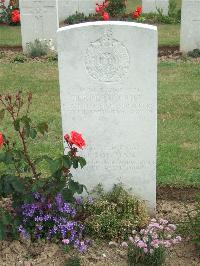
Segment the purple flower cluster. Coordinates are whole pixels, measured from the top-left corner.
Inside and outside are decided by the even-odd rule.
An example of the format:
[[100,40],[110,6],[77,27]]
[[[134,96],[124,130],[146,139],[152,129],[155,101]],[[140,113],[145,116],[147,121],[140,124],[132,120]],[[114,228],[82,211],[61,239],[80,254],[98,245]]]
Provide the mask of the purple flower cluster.
[[141,232],[133,231],[133,236],[129,237],[129,240],[134,246],[143,250],[145,254],[153,254],[154,250],[158,248],[168,248],[176,244],[180,243],[182,239],[181,238],[180,236],[175,236],[176,227],[174,224],[170,224],[167,220],[161,219],[158,222],[156,219],[152,219],[150,223],[147,227],[146,229],[143,229],[139,231]]
[[73,246],[81,251],[85,251],[87,247],[87,242],[81,240],[84,227],[81,223],[75,220],[76,213],[76,209],[69,203],[65,202],[61,194],[57,194],[55,198],[50,200],[47,199],[38,193],[34,193],[34,197],[35,201],[33,203],[29,203],[22,205],[21,210],[22,219],[23,223],[19,226],[18,230],[23,237],[26,238],[30,237],[33,239],[38,239],[42,238],[48,240],[60,239],[63,244],[68,245],[72,244]]

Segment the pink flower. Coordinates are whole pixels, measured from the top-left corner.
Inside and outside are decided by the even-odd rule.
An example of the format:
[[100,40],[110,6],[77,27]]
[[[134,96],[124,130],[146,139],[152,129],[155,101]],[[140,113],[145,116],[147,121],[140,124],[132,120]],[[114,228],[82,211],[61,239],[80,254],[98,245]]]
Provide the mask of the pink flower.
[[138,247],[141,248],[145,248],[146,246],[146,244],[142,241],[140,240],[137,244]]
[[128,247],[128,244],[126,242],[122,242],[121,246],[124,248]]
[[133,244],[134,240],[133,237],[129,237],[129,242],[130,240]]
[[177,236],[176,239],[177,240],[179,241],[177,242],[181,242],[182,240],[181,236]]
[[164,246],[167,248],[171,247],[171,244],[169,240],[165,240],[167,241],[164,241]]
[[70,239],[63,239],[62,242],[63,244],[68,245],[70,241],[68,240]]
[[159,222],[164,225],[168,224],[168,221],[164,219],[160,219]]
[[144,253],[147,253],[148,251],[148,249],[146,248],[144,248]]
[[176,225],[172,224],[169,224],[168,227],[173,230],[176,230],[177,226],[176,228]]
[[150,249],[150,254],[151,254],[155,251],[153,249]]

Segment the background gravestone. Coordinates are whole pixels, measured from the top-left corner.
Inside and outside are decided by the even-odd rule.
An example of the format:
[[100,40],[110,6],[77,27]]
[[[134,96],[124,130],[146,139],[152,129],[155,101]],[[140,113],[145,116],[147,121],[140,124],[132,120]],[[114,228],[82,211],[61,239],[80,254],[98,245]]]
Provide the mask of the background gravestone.
[[101,182],[108,191],[115,184],[121,182],[128,188],[132,188],[134,193],[148,202],[149,209],[153,212],[156,205],[156,153],[157,131],[156,127],[157,115],[157,29],[153,26],[135,23],[123,22],[91,22],[60,28],[58,32],[58,46],[60,93],[62,116],[63,134],[75,130],[82,133],[88,147],[83,151],[83,155],[87,160],[87,167],[74,175],[90,189]]
[[77,12],[83,13],[86,15],[90,14],[91,13],[95,13],[96,2],[97,3],[102,3],[103,0],[58,0],[58,8],[59,20],[60,22],[64,21],[67,17],[76,13]]
[[200,49],[200,0],[184,0],[182,1],[181,20],[181,28],[180,45],[180,49],[182,52],[186,52],[191,51],[194,49]]
[[10,2],[10,0],[5,0],[5,3],[4,3],[7,8]]
[[168,10],[169,0],[142,0],[142,3],[143,13],[157,13],[157,8],[161,9],[163,10],[163,14],[166,15],[168,14]]
[[20,3],[21,23],[22,43],[23,47],[23,51],[26,52],[26,43],[32,42],[36,39],[44,39],[48,40],[52,39],[54,45],[56,48],[56,32],[59,26],[58,19],[57,0],[20,0],[19,5]]

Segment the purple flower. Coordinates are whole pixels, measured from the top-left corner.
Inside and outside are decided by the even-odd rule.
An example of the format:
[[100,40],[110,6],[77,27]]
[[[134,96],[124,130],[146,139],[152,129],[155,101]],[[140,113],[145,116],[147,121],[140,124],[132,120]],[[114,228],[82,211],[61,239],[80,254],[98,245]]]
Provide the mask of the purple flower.
[[79,196],[80,197],[75,197],[76,204],[81,205],[83,202],[83,197]]
[[39,200],[41,197],[40,193],[36,192],[35,193],[34,191],[33,196],[36,200]]
[[25,228],[21,225],[18,227],[18,230],[24,239],[30,238],[29,237],[29,235]]
[[94,200],[90,195],[88,198],[88,204],[93,204]]
[[61,206],[63,202],[63,198],[61,193],[57,194],[57,196],[55,198],[56,203],[59,208],[60,204]]

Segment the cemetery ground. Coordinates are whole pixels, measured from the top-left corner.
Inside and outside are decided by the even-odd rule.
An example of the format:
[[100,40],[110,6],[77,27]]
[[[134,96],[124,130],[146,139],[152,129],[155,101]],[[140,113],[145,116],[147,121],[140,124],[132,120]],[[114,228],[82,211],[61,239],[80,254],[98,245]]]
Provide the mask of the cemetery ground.
[[[196,199],[200,189],[200,171],[199,167],[200,157],[200,144],[199,140],[200,116],[200,58],[193,58],[180,54],[178,50],[179,42],[180,24],[160,24],[158,27],[160,48],[158,62],[158,136],[157,159],[157,208],[156,219],[163,218],[178,226],[178,232],[183,238],[182,242],[169,250],[164,266],[171,266],[178,265],[182,266],[195,265],[200,265],[200,259],[198,251],[195,245],[191,240],[191,221],[189,215],[193,216],[197,212],[192,212],[198,204]],[[0,26],[0,94],[15,93],[20,90],[25,94],[32,92],[33,100],[30,111],[31,118],[35,121],[47,121],[49,125],[48,136],[37,137],[37,141],[32,141],[30,145],[31,156],[48,155],[53,157],[61,154],[63,150],[59,88],[57,57],[50,55],[39,58],[31,58],[22,54],[21,47],[20,27]],[[86,253],[81,253],[74,249],[64,250],[62,245],[41,240],[33,242],[21,238],[13,241],[0,241],[0,266],[18,266],[45,265],[60,266],[81,265],[86,266],[95,265],[99,266],[110,265],[122,266],[127,264],[127,248],[122,248],[120,239],[111,239],[117,241],[110,244],[108,239],[97,239],[96,235],[92,238],[93,242]],[[11,139],[15,137],[10,120],[5,116],[1,130],[9,133]],[[0,202],[0,207],[10,208],[10,203],[7,199]],[[46,163],[41,163],[39,167],[45,177],[47,167]],[[73,264],[66,261],[73,257],[78,261]],[[133,4],[130,0],[128,9],[133,10]],[[136,6],[142,4],[139,0],[134,2]],[[181,0],[177,0],[178,8]],[[0,172],[2,165],[0,163]]]
[[[158,70],[158,146],[157,169],[158,194],[157,197],[157,217],[164,217],[175,223],[180,223],[187,220],[187,212],[196,206],[195,197],[200,187],[199,170],[200,153],[199,134],[199,107],[200,93],[199,89],[200,79],[199,59],[193,59],[179,55],[175,56],[164,56],[159,59]],[[57,62],[51,57],[32,59],[24,56],[21,52],[2,49],[0,59],[0,94],[4,94],[11,91],[14,93],[22,89],[24,93],[31,91],[33,94],[33,105],[31,111],[31,115],[34,120],[49,121],[49,131],[48,136],[38,140],[37,145],[31,145],[31,151],[33,155],[39,154],[56,155],[62,151],[60,108],[58,76]],[[78,256],[76,251],[65,252],[55,244],[45,244],[43,241],[36,244],[19,241],[14,241],[11,243],[4,241],[0,245],[0,265],[12,265],[16,262],[20,265],[59,265],[64,265],[64,262],[71,256]],[[85,255],[78,255],[81,259],[82,265],[127,265],[126,258],[126,251],[119,247],[113,246],[109,246],[107,242],[100,240],[96,240]],[[188,238],[188,231],[181,226],[180,230],[185,238],[184,242],[177,246],[174,250],[169,252],[165,266],[171,266],[178,265],[182,266],[193,265],[199,265],[199,257],[195,250],[194,246]],[[1,131],[8,130],[12,137],[11,125],[8,120],[5,120]]]

